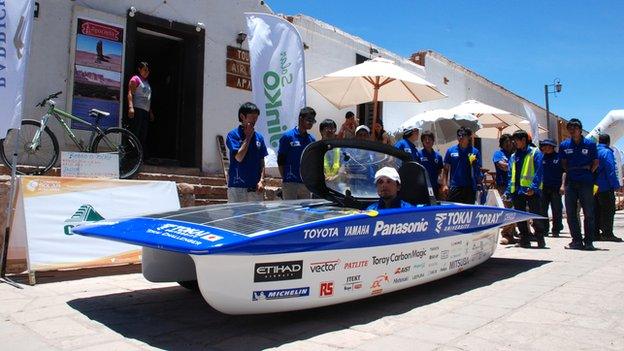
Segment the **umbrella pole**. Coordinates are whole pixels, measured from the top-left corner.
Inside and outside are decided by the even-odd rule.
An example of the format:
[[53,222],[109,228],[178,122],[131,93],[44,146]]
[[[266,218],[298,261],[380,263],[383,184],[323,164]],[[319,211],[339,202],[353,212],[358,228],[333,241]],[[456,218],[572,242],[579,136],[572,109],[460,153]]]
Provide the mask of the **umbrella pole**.
[[380,86],[379,81],[379,77],[376,77],[376,80],[374,85],[373,106],[373,119],[371,127],[371,140],[374,141],[375,139],[375,125],[377,121],[378,105],[378,93]]

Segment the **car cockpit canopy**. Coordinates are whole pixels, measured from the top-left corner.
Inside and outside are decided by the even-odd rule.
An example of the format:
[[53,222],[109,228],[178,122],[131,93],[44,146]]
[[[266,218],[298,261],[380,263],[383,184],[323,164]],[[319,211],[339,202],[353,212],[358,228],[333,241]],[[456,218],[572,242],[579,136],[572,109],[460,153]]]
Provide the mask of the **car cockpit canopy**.
[[413,161],[411,155],[388,145],[365,140],[347,139],[333,139],[331,140],[321,140],[311,144],[305,149],[301,159],[301,176],[308,189],[318,197],[326,199],[344,207],[363,209],[378,199],[374,178],[375,173],[383,167],[393,167],[397,169],[401,180],[401,188],[399,194],[401,199],[414,205],[432,205],[437,203],[425,168],[417,162]]

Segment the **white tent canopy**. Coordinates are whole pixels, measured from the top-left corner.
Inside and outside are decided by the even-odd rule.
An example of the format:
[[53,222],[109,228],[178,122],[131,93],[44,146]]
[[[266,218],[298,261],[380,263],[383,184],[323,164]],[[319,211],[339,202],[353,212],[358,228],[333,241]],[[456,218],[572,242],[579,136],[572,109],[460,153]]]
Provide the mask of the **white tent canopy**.
[[417,128],[422,132],[428,130],[432,131],[435,137],[436,143],[441,144],[456,140],[456,132],[461,126],[468,127],[475,131],[481,128],[479,121],[474,115],[470,114],[459,115],[451,112],[445,109],[436,109],[421,113],[410,118],[401,124],[401,130]]
[[[521,129],[526,131],[530,133],[531,126],[529,120],[524,120],[520,122],[503,128],[490,127],[481,129],[476,132],[477,136],[484,139],[495,139],[499,138],[503,134],[512,134],[516,131]],[[539,140],[546,136],[548,131],[545,127],[538,125],[540,137]]]
[[607,115],[589,132],[588,137],[592,138],[597,141],[599,133],[605,133],[609,134],[611,141],[612,145],[616,143],[624,134],[624,110],[612,110],[607,113]]
[[450,109],[451,112],[458,114],[472,114],[477,117],[484,128],[492,127],[497,128],[510,126],[519,123],[525,119],[522,117],[512,113],[481,102],[476,100],[467,100]]

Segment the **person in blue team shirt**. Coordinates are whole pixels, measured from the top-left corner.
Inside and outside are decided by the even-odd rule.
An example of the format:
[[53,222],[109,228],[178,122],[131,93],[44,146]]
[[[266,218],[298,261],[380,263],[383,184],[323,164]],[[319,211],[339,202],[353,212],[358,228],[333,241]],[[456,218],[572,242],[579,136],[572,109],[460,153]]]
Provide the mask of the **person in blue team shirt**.
[[622,239],[614,235],[613,230],[613,223],[615,212],[615,190],[619,189],[621,186],[617,176],[614,152],[610,147],[610,136],[607,134],[600,134],[598,138],[597,153],[599,165],[596,172],[596,182],[597,190],[595,196],[595,215],[597,228],[596,231],[596,240],[607,241],[622,242]]
[[482,164],[480,152],[471,145],[472,129],[465,127],[460,127],[457,132],[457,136],[458,144],[449,148],[446,153],[444,159],[444,167],[441,191],[442,194],[448,194],[447,201],[470,204],[474,204],[476,199],[477,185],[482,181],[481,168]]
[[[542,154],[537,148],[529,145],[529,136],[527,132],[523,130],[517,130],[512,136],[516,149],[510,158],[508,175],[509,179],[507,190],[505,192],[505,197],[512,199],[514,208],[521,211],[527,211],[537,214],[541,214],[540,201],[540,196],[542,180]],[[527,220],[517,224],[520,232],[520,246],[524,248],[531,248],[530,239],[530,233]],[[539,249],[545,247],[543,220],[535,220],[533,226]]]
[[419,162],[424,166],[428,173],[431,185],[433,189],[435,197],[439,199],[440,191],[440,185],[438,179],[444,167],[443,160],[440,154],[433,149],[433,146],[435,142],[435,135],[430,131],[425,131],[420,138],[424,148],[420,150],[420,158]]
[[280,139],[277,160],[279,171],[283,179],[282,188],[283,200],[298,199],[308,199],[312,196],[309,191],[303,183],[300,174],[300,162],[302,153],[306,146],[315,141],[314,136],[308,133],[316,121],[316,113],[314,109],[310,107],[305,107],[300,110],[297,127],[285,132]]
[[[565,192],[565,206],[568,224],[572,237],[572,241],[565,248],[594,250],[593,239],[595,229],[594,204],[592,195],[594,179],[593,174],[598,167],[597,150],[596,143],[582,136],[582,122],[574,117],[567,123],[566,128],[571,137],[560,143],[559,152],[562,165],[566,173]],[[586,224],[584,239],[581,235],[581,228],[577,210],[579,200],[583,211]]]
[[[492,161],[495,167],[496,176],[495,181],[497,190],[499,195],[503,196],[508,185],[509,160],[513,152],[512,135],[505,133],[500,136],[499,141],[499,150],[494,152]],[[518,243],[515,237],[516,231],[516,224],[512,224],[501,227],[501,239],[500,243],[505,245]],[[513,203],[510,201],[503,200],[503,204],[507,208],[513,207]]]
[[[565,177],[559,155],[555,150],[556,144],[553,139],[546,139],[539,142],[540,150],[543,156],[542,161],[543,175],[542,179],[541,206],[543,216],[548,218],[548,209],[551,208],[552,214],[552,236],[557,238],[563,228],[562,219],[562,212],[563,208],[562,197],[564,190],[562,186],[564,177]],[[544,220],[544,232],[546,236],[550,226],[548,220]]]
[[239,107],[238,116],[240,125],[229,132],[226,138],[226,144],[230,152],[230,161],[228,173],[228,202],[262,201],[264,192],[264,170],[265,168],[264,157],[268,155],[267,149],[262,135],[255,131],[254,127],[260,112],[256,105],[248,101]]
[[415,144],[419,137],[419,129],[415,126],[408,126],[403,129],[403,138],[395,143],[394,147],[400,150],[404,151],[408,153],[412,156],[412,160],[420,162],[420,157],[419,152]]
[[400,177],[396,169],[389,167],[384,167],[375,172],[375,183],[378,194],[380,198],[379,201],[368,206],[367,210],[377,210],[395,208],[402,208],[413,207],[409,203],[402,200],[398,197],[398,192],[400,191],[401,183]]

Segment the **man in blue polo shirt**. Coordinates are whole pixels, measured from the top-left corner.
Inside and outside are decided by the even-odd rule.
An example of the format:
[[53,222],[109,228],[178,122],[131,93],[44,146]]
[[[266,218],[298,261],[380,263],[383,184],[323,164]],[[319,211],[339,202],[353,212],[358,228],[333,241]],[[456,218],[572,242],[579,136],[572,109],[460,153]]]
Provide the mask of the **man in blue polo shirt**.
[[443,160],[440,154],[433,149],[433,146],[435,142],[435,137],[433,133],[427,130],[420,136],[423,147],[420,151],[420,163],[424,166],[428,173],[431,186],[433,189],[435,197],[439,199],[440,187],[438,179],[444,167]]
[[314,109],[310,107],[305,107],[300,110],[297,127],[285,132],[280,139],[277,159],[279,171],[283,179],[282,188],[283,200],[300,199],[309,199],[312,195],[302,182],[300,174],[300,168],[301,156],[303,151],[307,145],[315,141],[314,136],[308,133],[316,121],[315,119],[316,113]]
[[[582,136],[582,122],[574,117],[567,123],[566,128],[571,137],[560,143],[559,152],[563,168],[566,172],[565,197],[565,206],[567,217],[567,221],[573,241],[565,248],[574,249],[594,250],[593,239],[595,228],[593,190],[594,178],[593,174],[598,167],[597,148],[595,142]],[[581,235],[581,228],[577,210],[579,200],[583,211],[586,226],[584,239]]]
[[[495,167],[496,176],[495,181],[497,190],[500,196],[503,196],[507,188],[509,179],[508,180],[509,160],[513,152],[512,136],[506,133],[499,136],[499,150],[494,152],[492,161]],[[503,245],[512,245],[518,243],[515,237],[516,231],[516,224],[512,224],[501,227],[501,239],[500,243]],[[503,203],[506,208],[510,208],[514,206],[511,201],[509,201],[503,197]]]
[[610,147],[610,136],[607,134],[599,134],[598,141],[597,152],[599,164],[596,174],[596,181],[597,191],[595,195],[595,200],[596,236],[595,240],[621,242],[623,240],[613,234],[613,223],[615,212],[615,190],[619,189],[621,185],[618,179],[614,152]]
[[419,162],[420,155],[418,150],[415,144],[418,139],[419,135],[419,129],[414,125],[410,125],[403,128],[403,138],[395,143],[394,147],[400,150],[404,151],[412,156],[412,160]]
[[[543,156],[542,161],[543,175],[542,179],[541,206],[543,216],[548,218],[548,209],[551,208],[552,214],[552,237],[558,237],[560,232],[563,228],[562,219],[562,209],[563,211],[562,196],[564,190],[562,186],[563,182],[563,170],[559,154],[555,151],[556,143],[551,139],[546,139],[539,142],[540,150]],[[544,233],[547,234],[549,230],[549,220],[544,220],[545,229]]]
[[268,155],[267,149],[262,135],[255,131],[254,127],[260,112],[256,105],[248,101],[239,107],[238,116],[240,125],[228,133],[226,140],[226,144],[230,152],[230,163],[228,173],[228,202],[263,201],[264,187],[263,181],[265,164],[264,157]]
[[441,192],[444,194],[448,194],[447,201],[471,204],[475,204],[477,187],[481,180],[481,166],[482,164],[480,152],[471,145],[472,129],[465,127],[460,127],[457,132],[458,144],[453,146],[448,149],[444,158],[444,167]]

